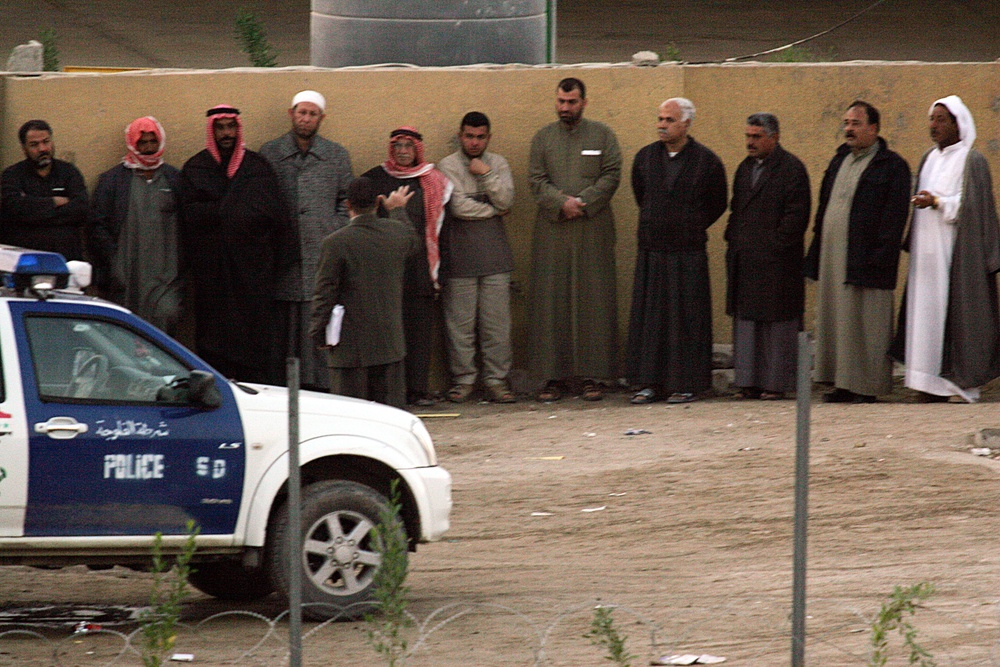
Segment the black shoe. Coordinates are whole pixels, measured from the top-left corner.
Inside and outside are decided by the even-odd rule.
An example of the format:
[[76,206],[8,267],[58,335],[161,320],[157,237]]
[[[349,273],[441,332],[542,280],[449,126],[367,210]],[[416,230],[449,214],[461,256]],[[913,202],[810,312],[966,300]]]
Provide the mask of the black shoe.
[[873,395],[856,394],[855,392],[852,403],[857,404],[871,404],[877,402],[877,397]]
[[842,388],[835,388],[835,389],[823,395],[823,402],[828,403],[851,403],[856,402],[856,397],[862,396]]
[[949,402],[950,397],[928,393],[921,391],[917,391],[917,403],[945,403]]

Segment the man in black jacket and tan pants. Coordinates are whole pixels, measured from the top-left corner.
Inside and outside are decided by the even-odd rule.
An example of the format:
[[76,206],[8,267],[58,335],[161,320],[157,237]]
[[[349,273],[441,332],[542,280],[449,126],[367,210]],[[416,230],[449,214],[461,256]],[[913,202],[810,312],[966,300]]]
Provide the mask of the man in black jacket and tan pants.
[[823,396],[826,403],[873,403],[877,395],[891,393],[892,362],[888,355],[892,331],[893,300],[902,236],[909,212],[910,169],[902,157],[889,149],[886,141],[879,136],[880,112],[873,106],[860,100],[850,104],[843,119],[845,142],[839,148],[824,174],[812,243],[805,260],[805,276],[817,281],[815,381],[834,385],[834,389]]

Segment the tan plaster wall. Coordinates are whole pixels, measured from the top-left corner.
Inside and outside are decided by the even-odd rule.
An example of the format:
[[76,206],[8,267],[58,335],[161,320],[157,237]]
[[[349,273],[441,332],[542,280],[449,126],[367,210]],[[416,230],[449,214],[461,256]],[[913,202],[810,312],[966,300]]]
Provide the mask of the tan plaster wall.
[[[932,100],[954,93],[965,99],[978,125],[977,145],[1000,175],[1000,148],[997,131],[1000,114],[1000,63],[962,64],[885,63],[754,64],[642,68],[343,70],[288,68],[275,70],[157,71],[110,74],[54,74],[0,79],[0,163],[4,168],[22,158],[15,133],[22,121],[40,116],[53,124],[58,155],[76,163],[92,188],[99,173],[113,165],[123,153],[123,127],[138,115],[158,116],[168,133],[167,159],[178,166],[205,145],[205,109],[222,102],[238,106],[243,112],[247,143],[252,149],[287,130],[286,108],[293,93],[306,88],[319,89],[328,99],[328,113],[322,133],[348,148],[357,174],[383,161],[389,131],[400,125],[414,125],[424,134],[428,160],[436,161],[453,150],[457,123],[466,110],[482,110],[493,120],[493,150],[506,156],[512,165],[518,194],[509,229],[518,267],[515,277],[522,291],[514,298],[518,366],[524,366],[527,345],[526,318],[533,206],[526,176],[530,137],[541,126],[554,120],[554,85],[563,76],[578,76],[588,84],[587,117],[608,123],[619,136],[625,161],[622,183],[614,202],[618,223],[618,287],[623,339],[627,321],[635,254],[636,210],[629,185],[631,160],[637,150],[655,139],[656,106],[665,98],[682,95],[691,98],[699,110],[691,134],[722,157],[729,180],[743,156],[744,117],[756,111],[773,111],[782,122],[782,144],[805,161],[816,194],[824,168],[840,140],[839,129],[843,109],[855,98],[867,99],[882,110],[882,136],[915,167],[927,146],[926,112]],[[724,218],[710,230],[716,341],[727,342],[731,325],[724,312]]]

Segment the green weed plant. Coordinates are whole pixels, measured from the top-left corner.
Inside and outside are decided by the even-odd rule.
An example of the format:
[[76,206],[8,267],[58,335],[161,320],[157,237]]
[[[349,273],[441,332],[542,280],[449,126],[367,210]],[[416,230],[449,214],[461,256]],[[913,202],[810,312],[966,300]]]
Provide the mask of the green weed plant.
[[187,523],[187,537],[181,552],[175,559],[163,556],[161,532],[155,534],[152,552],[153,560],[151,571],[153,575],[153,584],[150,596],[150,607],[141,614],[139,620],[143,634],[142,659],[143,667],[161,667],[175,644],[177,629],[180,619],[182,602],[189,595],[188,582],[192,569],[190,564],[196,549],[196,539],[201,529],[190,519]]
[[268,40],[266,30],[262,21],[254,12],[243,8],[238,10],[235,20],[236,37],[242,51],[247,54],[252,66],[257,67],[277,67],[276,52]]
[[54,29],[49,28],[42,31],[39,40],[43,47],[43,71],[59,71],[60,67],[59,54],[57,44],[57,36]]
[[888,640],[891,632],[897,631],[903,639],[903,645],[908,653],[908,664],[923,667],[936,667],[931,654],[916,642],[917,631],[908,619],[914,615],[921,601],[928,599],[934,592],[934,586],[926,581],[906,588],[895,586],[889,600],[883,604],[876,618],[871,624],[871,637],[872,651],[869,663],[870,667],[885,667],[888,659]]
[[384,657],[388,666],[393,667],[404,664],[408,645],[404,632],[414,623],[407,610],[409,589],[405,584],[407,572],[407,540],[401,517],[402,504],[397,480],[393,480],[390,487],[389,505],[380,512],[379,525],[375,528],[376,546],[381,555],[381,564],[373,579],[373,592],[378,604],[378,616],[372,613],[364,615],[368,625],[367,638],[373,649]]
[[613,615],[613,607],[601,605],[595,607],[590,629],[584,636],[589,639],[594,646],[603,647],[606,651],[605,659],[621,667],[630,667],[632,661],[636,656],[629,654],[626,649],[625,643],[628,637],[618,631],[615,625]]

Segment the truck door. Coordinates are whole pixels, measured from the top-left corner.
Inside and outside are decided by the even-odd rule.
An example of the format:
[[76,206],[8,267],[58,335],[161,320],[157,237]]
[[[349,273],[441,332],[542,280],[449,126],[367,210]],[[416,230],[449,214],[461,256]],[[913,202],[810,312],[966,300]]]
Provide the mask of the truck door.
[[19,378],[15,343],[5,306],[0,303],[0,537],[22,537],[27,493],[28,455],[28,438]]
[[25,536],[122,535],[183,534],[190,518],[200,525],[202,534],[233,534],[239,511],[245,464],[245,452],[242,423],[228,383],[216,373],[215,382],[222,396],[222,406],[210,408],[190,402],[181,388],[193,367],[209,370],[175,342],[132,315],[101,306],[69,303],[11,302],[10,308],[18,343],[29,443],[29,479],[24,531]]

